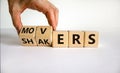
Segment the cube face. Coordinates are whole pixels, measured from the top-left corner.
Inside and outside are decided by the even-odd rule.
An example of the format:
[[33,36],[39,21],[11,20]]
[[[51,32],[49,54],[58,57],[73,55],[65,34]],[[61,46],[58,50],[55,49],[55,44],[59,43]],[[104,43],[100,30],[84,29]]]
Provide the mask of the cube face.
[[84,39],[84,32],[80,31],[69,31],[69,40],[68,44],[69,42],[69,47],[83,47]]
[[50,26],[38,26],[36,30],[36,41],[38,46],[51,46],[52,38],[52,27]]
[[90,31],[92,32],[89,31],[87,32],[85,32],[85,40],[84,47],[98,47],[98,39],[99,37],[98,38],[99,34],[100,33],[93,31],[94,32]]
[[20,36],[21,44],[24,46],[36,46],[37,45],[36,42],[35,38],[33,37],[34,38],[30,37],[26,37],[22,36],[21,38]]
[[53,31],[53,36],[52,40],[53,38],[52,45],[54,47],[68,47],[68,32],[66,31]]
[[26,26],[22,27],[22,28],[19,34],[19,35],[21,42],[22,45],[25,46],[36,46],[37,45],[36,42],[35,37],[36,27],[34,26]]

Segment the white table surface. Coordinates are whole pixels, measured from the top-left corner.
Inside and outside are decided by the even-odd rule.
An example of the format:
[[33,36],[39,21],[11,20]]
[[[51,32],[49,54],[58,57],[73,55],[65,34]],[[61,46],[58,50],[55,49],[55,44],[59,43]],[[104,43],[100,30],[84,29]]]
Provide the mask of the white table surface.
[[1,29],[1,69],[1,73],[120,73],[120,32],[111,32],[113,31],[105,32],[104,31],[102,32],[100,31],[99,47],[97,48],[60,48],[44,47],[40,47],[34,46],[36,47],[31,47],[21,46],[16,32],[15,29]]

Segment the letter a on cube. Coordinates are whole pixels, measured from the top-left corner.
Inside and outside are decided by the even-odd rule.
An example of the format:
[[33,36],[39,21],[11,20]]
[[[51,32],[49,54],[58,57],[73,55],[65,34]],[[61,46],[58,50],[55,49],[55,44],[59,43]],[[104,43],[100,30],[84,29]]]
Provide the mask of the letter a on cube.
[[52,27],[50,26],[38,26],[36,32],[36,41],[38,46],[51,46],[52,38]]
[[19,35],[21,42],[22,45],[25,46],[36,46],[37,45],[36,42],[35,37],[36,27],[34,26],[26,26],[22,27],[22,28],[19,34]]

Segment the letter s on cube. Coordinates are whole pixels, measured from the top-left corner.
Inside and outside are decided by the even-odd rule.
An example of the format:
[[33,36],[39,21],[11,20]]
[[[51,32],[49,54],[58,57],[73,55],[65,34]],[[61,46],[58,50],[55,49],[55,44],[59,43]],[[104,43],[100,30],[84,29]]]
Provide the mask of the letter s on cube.
[[99,39],[98,41],[99,37],[99,33],[95,31],[86,31],[85,34],[85,42],[84,40],[85,44],[84,42],[84,47],[94,47],[94,48],[98,47]]
[[21,43],[23,46],[36,46],[37,45],[36,42],[35,38],[36,26],[24,26],[23,28],[22,26],[21,32],[20,30],[19,36]]

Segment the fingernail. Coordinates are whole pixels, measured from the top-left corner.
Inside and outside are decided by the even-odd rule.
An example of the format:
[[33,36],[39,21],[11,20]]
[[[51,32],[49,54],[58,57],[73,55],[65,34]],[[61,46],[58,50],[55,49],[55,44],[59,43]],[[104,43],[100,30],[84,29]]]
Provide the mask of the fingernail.
[[56,29],[55,25],[53,28],[54,32]]

